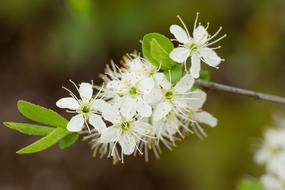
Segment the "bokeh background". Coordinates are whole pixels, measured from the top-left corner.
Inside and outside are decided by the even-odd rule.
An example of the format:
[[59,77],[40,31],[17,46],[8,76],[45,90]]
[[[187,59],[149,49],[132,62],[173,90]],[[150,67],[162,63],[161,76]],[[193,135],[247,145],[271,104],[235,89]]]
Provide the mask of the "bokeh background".
[[[104,66],[112,59],[118,63],[122,55],[135,49],[140,50],[139,40],[148,32],[160,32],[171,37],[168,29],[171,24],[178,23],[177,14],[181,16],[191,29],[197,12],[201,12],[199,20],[203,23],[210,22],[210,32],[215,32],[221,24],[228,36],[220,44],[224,47],[217,52],[226,59],[219,70],[211,69],[213,81],[229,84],[285,96],[284,84],[285,80],[285,0],[206,0],[202,1],[186,0],[110,0],[106,1],[78,0],[0,0],[0,121],[27,121],[17,112],[16,103],[19,98],[56,109],[54,101],[67,94],[60,86],[72,87],[67,80],[72,79],[77,82],[94,80],[96,84],[102,83],[97,74],[104,72]],[[214,91],[208,91],[208,101],[204,108],[219,118],[219,125],[216,129],[205,128],[209,137],[202,141],[194,136],[189,136],[171,152],[165,149],[159,161],[153,157],[149,163],[145,163],[143,158],[128,158],[126,164],[113,166],[111,160],[107,159],[92,158],[87,142],[79,141],[69,149],[61,151],[56,147],[37,154],[20,156],[15,154],[16,150],[34,141],[36,138],[20,134],[1,125],[0,130],[0,190],[75,190],[79,189],[90,190],[100,189],[111,190],[166,190],[170,189],[197,190],[233,190],[240,179],[247,176],[258,176],[263,171],[252,162],[252,155],[262,133],[272,120],[272,112],[277,111],[285,114],[284,106]]]

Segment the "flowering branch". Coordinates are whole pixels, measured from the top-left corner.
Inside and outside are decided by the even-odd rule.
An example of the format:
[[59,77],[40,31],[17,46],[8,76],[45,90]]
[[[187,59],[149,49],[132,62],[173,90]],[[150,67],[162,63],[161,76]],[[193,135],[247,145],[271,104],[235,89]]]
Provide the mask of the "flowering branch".
[[199,80],[198,80],[194,82],[196,85],[206,89],[210,89],[215,90],[222,91],[230,93],[242,95],[251,97],[257,99],[269,101],[277,103],[285,104],[285,98],[268,94],[258,92],[250,90],[240,88],[222,84],[217,83],[213,82],[207,82]]

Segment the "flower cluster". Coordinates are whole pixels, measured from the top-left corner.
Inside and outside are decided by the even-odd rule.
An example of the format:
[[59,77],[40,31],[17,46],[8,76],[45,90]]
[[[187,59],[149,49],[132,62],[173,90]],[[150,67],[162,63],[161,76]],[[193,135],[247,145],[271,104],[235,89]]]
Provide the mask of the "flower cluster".
[[259,164],[264,165],[266,170],[266,175],[262,176],[261,180],[265,190],[285,190],[285,120],[282,118],[277,118],[276,120],[277,128],[271,128],[267,130],[264,136],[264,141],[261,147],[257,152],[255,156],[255,161]]
[[[71,118],[68,124],[67,129],[71,131],[81,131],[90,142],[94,155],[108,156],[113,158],[114,162],[120,161],[124,162],[124,155],[139,154],[144,154],[147,161],[148,159],[148,153],[151,149],[158,158],[161,152],[161,143],[169,149],[171,149],[175,146],[175,142],[181,139],[188,133],[194,133],[201,137],[206,136],[200,124],[205,124],[215,128],[217,121],[211,114],[202,110],[202,107],[206,100],[206,93],[194,86],[195,80],[199,77],[200,69],[200,59],[211,66],[216,67],[223,60],[209,46],[217,41],[210,43],[209,41],[215,37],[219,32],[212,36],[207,33],[207,27],[204,27],[200,24],[196,26],[197,19],[196,19],[192,38],[189,34],[183,22],[185,30],[177,25],[172,25],[169,30],[175,37],[178,42],[183,43],[178,47],[173,49],[166,58],[170,59],[174,63],[179,66],[180,63],[185,63],[185,72],[180,76],[178,81],[172,81],[171,71],[168,73],[161,70],[162,63],[158,66],[152,63],[147,57],[143,57],[138,54],[129,54],[124,57],[122,67],[119,67],[112,62],[106,69],[105,74],[100,76],[104,81],[103,85],[98,86],[88,83],[81,83],[79,87],[75,86],[80,95],[78,97],[66,88],[72,97],[62,98],[56,103],[58,107],[68,109],[68,111],[77,114]],[[188,57],[191,57],[191,65],[190,72],[187,71],[187,66],[186,62]],[[93,94],[93,88],[99,91],[95,97]],[[83,129],[84,123],[87,129]]]

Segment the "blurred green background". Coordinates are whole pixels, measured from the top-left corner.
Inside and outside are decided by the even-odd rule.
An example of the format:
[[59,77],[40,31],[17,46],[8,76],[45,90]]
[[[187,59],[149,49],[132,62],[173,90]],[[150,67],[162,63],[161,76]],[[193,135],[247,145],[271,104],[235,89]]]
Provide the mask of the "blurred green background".
[[[159,32],[172,37],[168,29],[171,24],[178,23],[177,15],[178,13],[191,29],[197,12],[201,12],[199,20],[203,23],[210,22],[210,33],[215,32],[220,25],[228,36],[220,43],[223,47],[217,53],[227,60],[221,66],[219,70],[211,69],[213,81],[234,85],[285,96],[284,84],[285,80],[285,0],[206,0],[202,1],[186,0],[111,0],[107,1],[75,0],[0,0],[0,121],[26,121],[16,110],[16,101],[20,98],[55,109],[55,101],[66,94],[61,85],[71,87],[67,79],[72,79],[76,82],[95,80],[97,84],[101,83],[98,74],[103,72],[105,65],[112,59],[118,63],[122,55],[136,49],[140,51],[140,41],[145,33]],[[126,164],[113,166],[111,160],[107,159],[92,158],[87,142],[79,142],[70,149],[62,151],[55,147],[39,154],[20,156],[15,154],[16,150],[32,142],[34,138],[19,134],[2,126],[0,130],[0,190],[75,190],[79,189],[154,190],[182,189],[187,190],[233,190],[240,179],[247,176],[259,176],[263,170],[254,165],[252,156],[264,128],[271,123],[271,112],[277,110],[285,112],[283,106],[219,92],[208,91],[208,99],[205,109],[219,118],[219,126],[214,129],[206,128],[209,137],[202,141],[194,136],[189,136],[171,152],[165,149],[159,161],[153,157],[149,163],[145,163],[142,158],[128,158]]]

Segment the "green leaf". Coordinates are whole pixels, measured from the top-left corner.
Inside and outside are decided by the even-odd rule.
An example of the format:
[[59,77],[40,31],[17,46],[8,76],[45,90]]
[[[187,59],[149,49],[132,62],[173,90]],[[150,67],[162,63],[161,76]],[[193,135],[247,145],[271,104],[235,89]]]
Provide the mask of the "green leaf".
[[169,81],[173,84],[175,84],[181,79],[183,72],[183,68],[182,64],[177,64],[175,65],[171,68],[172,69],[166,70],[165,69],[164,73],[166,77],[168,80]]
[[27,118],[40,123],[52,126],[66,128],[68,121],[63,117],[59,114],[50,109],[45,108],[38,105],[33,104],[29,102],[23,100],[19,100],[17,105],[20,112],[21,113]]
[[71,133],[66,136],[59,141],[59,146],[61,150],[62,148],[62,150],[67,148],[74,144],[78,139],[79,137],[79,133],[75,132],[73,133]]
[[261,182],[262,181],[256,180],[245,180],[241,181],[241,182],[238,187],[237,190],[263,190],[263,186]]
[[173,64],[174,66],[175,62],[170,59],[169,54],[174,48],[173,44],[168,38],[161,34],[157,33],[148,33],[150,34],[146,34],[143,38],[142,46],[142,50],[144,55],[153,65],[157,67],[161,67],[162,70],[170,69]]
[[46,149],[57,143],[58,141],[70,133],[70,132],[63,128],[56,128],[50,133],[46,136],[42,138],[30,145],[23,148],[18,151],[17,150],[17,154],[24,154],[33,153],[45,150]]
[[7,122],[2,123],[7,127],[11,129],[13,129],[21,133],[29,135],[36,135],[45,136],[52,132],[54,129],[54,128],[43,126],[31,124],[23,123]]
[[202,70],[201,69],[200,74],[199,80],[206,81],[206,82],[210,81],[211,77],[210,72],[209,70]]

